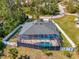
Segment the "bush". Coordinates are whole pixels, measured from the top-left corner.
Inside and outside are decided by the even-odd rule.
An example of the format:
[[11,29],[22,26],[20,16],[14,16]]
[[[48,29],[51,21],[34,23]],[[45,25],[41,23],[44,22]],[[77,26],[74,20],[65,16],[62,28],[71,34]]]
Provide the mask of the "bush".
[[71,58],[72,56],[72,54],[68,51],[64,51],[64,55]]
[[2,42],[2,38],[0,38],[0,58],[3,54],[5,46]]
[[2,39],[0,39],[0,51],[2,51],[5,47],[2,41]]
[[21,55],[18,59],[30,59],[30,56],[24,55],[25,56]]
[[48,56],[54,55],[53,54],[53,53],[47,49],[43,49],[42,51]]
[[9,53],[11,58],[13,59],[17,59],[16,58],[18,55],[18,50],[15,48],[11,48],[10,50],[9,48]]

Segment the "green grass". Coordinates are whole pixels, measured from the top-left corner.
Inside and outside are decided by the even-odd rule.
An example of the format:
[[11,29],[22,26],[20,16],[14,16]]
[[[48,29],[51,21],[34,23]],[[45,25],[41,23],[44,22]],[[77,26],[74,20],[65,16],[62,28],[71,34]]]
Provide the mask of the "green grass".
[[64,36],[65,35],[61,34],[63,41],[61,44],[61,46],[66,47],[71,47],[71,45],[68,41]]
[[75,21],[74,21],[76,17],[74,16],[67,16],[66,14],[66,16],[59,18],[53,20],[65,31],[65,33],[73,40],[71,41],[75,41],[73,42],[77,44],[79,43],[79,28],[76,27]]

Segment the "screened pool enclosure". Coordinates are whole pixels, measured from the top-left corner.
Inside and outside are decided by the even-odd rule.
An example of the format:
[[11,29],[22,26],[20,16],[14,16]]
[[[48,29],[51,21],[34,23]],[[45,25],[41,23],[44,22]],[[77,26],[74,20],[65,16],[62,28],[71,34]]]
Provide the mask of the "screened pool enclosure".
[[41,21],[38,20],[36,20],[33,22],[25,23],[22,28],[17,39],[17,42],[18,46],[22,46],[27,47],[40,49],[45,48],[52,50],[59,50],[60,48],[60,34],[58,30],[54,24],[50,21],[46,21],[46,22],[42,20],[43,21],[39,20]]

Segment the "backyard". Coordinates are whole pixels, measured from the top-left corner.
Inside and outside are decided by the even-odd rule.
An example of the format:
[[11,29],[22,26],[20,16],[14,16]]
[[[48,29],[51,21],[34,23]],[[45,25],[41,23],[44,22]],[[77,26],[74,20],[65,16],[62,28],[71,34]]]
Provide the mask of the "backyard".
[[79,40],[79,28],[76,27],[76,25],[75,21],[74,21],[76,17],[74,16],[70,16],[66,15],[60,18],[54,19],[54,20],[64,31],[72,40],[75,44],[78,44]]
[[[26,55],[30,56],[30,59],[78,59],[74,57],[78,56],[73,52],[74,53],[70,52],[72,53],[72,57],[68,57],[62,53],[64,52],[62,51],[51,51],[50,50],[51,54],[49,57],[44,51],[36,49],[35,49],[24,47],[14,47],[17,48],[19,53],[18,52],[18,57],[22,55]],[[10,48],[15,48],[11,46],[7,46],[5,50],[5,54],[2,58],[2,59],[6,58],[4,59],[9,59],[10,57],[9,58],[9,53],[8,52]],[[18,58],[17,57],[17,59],[18,59]]]
[[[63,34],[59,35],[61,36],[61,41],[62,39],[61,46],[64,47],[71,47],[71,45],[68,41],[64,36]],[[9,42],[17,42],[17,36],[19,35],[20,29],[9,39]]]
[[[63,51],[50,51],[52,53],[52,55],[48,56],[42,50],[39,50],[39,49],[27,48],[27,47],[21,47],[20,45],[19,47],[15,47],[16,48],[18,49],[18,52],[20,52],[18,53],[18,58],[20,55],[29,55],[31,59],[78,59],[76,53],[74,52],[72,53],[73,54],[71,58],[68,57],[63,54]],[[55,19],[55,22],[57,22],[64,31],[67,32],[68,36],[77,44],[76,41],[78,42],[77,38],[75,37],[77,35],[73,34],[72,32],[77,32],[76,34],[78,34],[79,36],[78,30],[75,25],[74,19],[75,17],[72,17],[72,16],[65,16],[57,19]],[[10,57],[9,57],[9,53],[8,52],[10,48],[14,48],[14,46],[8,46],[8,44],[5,49],[5,56],[2,57],[4,59],[5,58],[5,59],[9,59]],[[61,34],[62,38],[63,38],[63,44],[62,43],[63,47],[70,47],[71,45],[69,44],[69,42],[66,40],[66,38],[63,36],[63,34]],[[12,38],[10,38],[9,42],[16,42],[17,41],[18,32]],[[71,34],[75,35],[75,36],[70,36]],[[69,25],[72,24],[72,26]],[[68,30],[68,29],[71,29],[71,30]],[[76,39],[74,40],[74,38]],[[60,20],[62,20],[60,21]],[[62,23],[61,22],[62,21]],[[74,30],[76,30],[74,31]],[[71,32],[71,31],[73,31]],[[69,22],[68,22],[69,21]],[[65,24],[65,25],[64,25]],[[72,27],[73,26],[73,27]],[[74,29],[73,29],[74,28]],[[67,31],[68,31],[68,32]],[[72,38],[73,38],[73,39]],[[57,56],[57,57],[56,57]]]

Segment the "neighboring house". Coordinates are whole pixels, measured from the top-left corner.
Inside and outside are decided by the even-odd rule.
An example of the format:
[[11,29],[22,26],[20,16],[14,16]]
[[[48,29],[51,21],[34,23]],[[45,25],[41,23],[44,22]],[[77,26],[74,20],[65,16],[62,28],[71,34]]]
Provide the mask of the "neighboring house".
[[61,41],[60,37],[60,33],[56,26],[51,22],[53,21],[45,20],[36,20],[32,22],[26,22],[26,23],[22,25],[22,28],[17,39],[17,45],[19,46],[23,46],[27,47],[34,48],[38,49],[47,48],[51,50],[59,50],[60,48],[60,39]]

